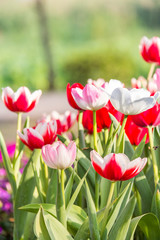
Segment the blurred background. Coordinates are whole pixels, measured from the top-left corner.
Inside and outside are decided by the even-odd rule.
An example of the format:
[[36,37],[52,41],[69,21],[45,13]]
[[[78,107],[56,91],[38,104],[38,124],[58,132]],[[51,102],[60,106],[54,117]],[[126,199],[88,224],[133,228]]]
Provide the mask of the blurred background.
[[49,0],[4,0],[0,2],[0,83],[1,87],[9,86],[16,90],[20,86],[24,85],[33,90],[37,89],[48,90],[54,89],[59,90],[65,89],[67,83],[82,82],[80,83],[85,84],[88,78],[96,79],[103,78],[107,81],[111,78],[118,79],[125,83],[128,87],[130,84],[130,78],[142,75],[147,76],[149,69],[149,65],[142,60],[139,53],[139,47],[140,39],[145,35],[150,38],[155,35],[158,36],[160,28],[160,2],[157,0],[118,0],[114,1],[110,0],[83,0],[79,1],[69,0],[61,0],[57,1]]

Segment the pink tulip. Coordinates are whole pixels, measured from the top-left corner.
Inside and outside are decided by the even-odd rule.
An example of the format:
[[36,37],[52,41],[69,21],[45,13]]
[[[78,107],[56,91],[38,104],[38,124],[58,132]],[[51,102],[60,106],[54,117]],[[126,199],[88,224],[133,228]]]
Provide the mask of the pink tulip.
[[76,88],[72,88],[71,93],[76,103],[81,109],[86,110],[96,110],[100,109],[106,105],[109,99],[105,93],[100,89],[91,84],[87,84],[84,88],[85,89]]
[[103,158],[94,150],[92,150],[90,154],[92,164],[96,172],[103,177],[112,181],[124,181],[132,178],[139,174],[140,172],[144,167],[147,161],[147,158],[142,158],[144,159],[138,158],[132,161],[130,161],[126,155],[121,153],[117,154],[111,153],[107,155]]
[[144,60],[149,63],[154,63],[158,65],[160,65],[160,38],[156,37],[154,37],[150,39],[148,39],[148,38],[144,36],[141,40],[139,48],[140,50],[140,52]]
[[59,141],[56,142],[54,142],[53,145],[49,145],[43,146],[42,151],[42,156],[44,160],[44,161],[50,168],[57,169],[65,169],[71,166],[75,160],[76,156],[76,145],[72,140],[67,147],[61,142]]
[[131,79],[131,82],[132,88],[138,88],[136,89],[143,88],[147,88],[147,81],[143,76],[139,76],[138,79],[134,78]]
[[7,108],[11,111],[16,112],[28,112],[32,110],[36,105],[37,104],[42,93],[41,90],[38,90],[34,92],[31,94],[31,93],[27,87],[21,87],[15,92],[9,87],[7,87],[3,89],[2,95],[2,99]]
[[157,86],[157,90],[160,90],[160,68],[157,68],[155,74],[153,76],[153,81],[156,85]]
[[51,144],[55,141],[57,130],[57,126],[56,121],[47,122],[45,121],[46,122],[41,122],[36,125],[36,127],[31,128],[27,128],[23,129],[23,134],[20,132],[19,131],[17,132],[22,142],[30,148],[31,150],[38,149],[47,144]]

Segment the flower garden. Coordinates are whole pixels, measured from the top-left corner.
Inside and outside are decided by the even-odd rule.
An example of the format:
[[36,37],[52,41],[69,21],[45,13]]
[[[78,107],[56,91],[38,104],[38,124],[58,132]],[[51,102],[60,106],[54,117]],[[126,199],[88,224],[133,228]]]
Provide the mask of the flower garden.
[[[1,151],[0,160],[0,233],[0,239],[29,240],[35,239],[44,240],[67,240],[71,239],[80,240],[147,240],[160,240],[160,111],[160,69],[156,67],[160,64],[160,38],[154,37],[150,39],[143,37],[140,43],[140,55],[151,66],[146,80],[142,75],[137,79],[131,78],[131,89],[127,89],[123,83],[118,80],[112,79],[107,82],[103,79],[92,80],[90,78],[84,87],[81,83],[67,84],[66,91],[68,101],[74,112],[66,111],[63,115],[54,111],[49,115],[43,115],[34,126],[30,126],[29,117],[26,118],[24,125],[22,123],[22,114],[35,110],[42,93],[40,89],[32,93],[27,87],[21,87],[15,92],[9,87],[4,88],[2,92],[2,98],[7,110],[17,113],[17,136],[13,144],[7,145],[4,140],[5,136],[0,135],[0,147]],[[73,127],[74,123],[77,128]]]

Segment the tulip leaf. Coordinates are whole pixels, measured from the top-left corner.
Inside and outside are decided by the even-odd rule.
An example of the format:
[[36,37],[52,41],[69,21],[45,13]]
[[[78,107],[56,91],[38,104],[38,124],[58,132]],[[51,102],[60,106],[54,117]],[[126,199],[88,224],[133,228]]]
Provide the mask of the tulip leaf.
[[45,224],[43,213],[42,210],[43,212],[42,208],[40,208],[36,216],[34,224],[34,232],[38,240],[52,240],[49,235],[48,230],[47,232],[47,228]]
[[[59,239],[68,240],[73,240],[73,239],[69,233],[66,229],[57,219],[52,216],[47,212],[44,210],[42,210],[44,221],[46,228],[51,240],[61,240]],[[45,240],[47,239],[45,238],[44,238]]]
[[84,176],[80,181],[76,188],[76,189],[71,198],[66,209],[67,213],[68,215],[68,213],[72,207],[81,189],[85,179],[86,179],[86,177],[89,171],[89,168],[88,170]]
[[95,205],[92,198],[87,182],[88,181],[85,181],[86,191],[86,195],[87,205],[89,220],[89,224],[90,234],[91,240],[100,240],[100,236],[98,228],[97,218],[96,213]]
[[38,213],[38,212],[41,206],[45,211],[46,211],[50,213],[52,215],[56,217],[56,206],[55,204],[41,203],[32,203],[34,204],[29,204],[21,207],[18,209],[33,213]]
[[13,169],[11,161],[8,154],[5,142],[1,132],[0,133],[0,147],[3,159],[4,166],[6,170],[7,174],[7,176],[11,185],[13,193],[13,197],[15,197],[17,188],[16,184],[16,180],[15,178]]
[[144,213],[149,212],[151,208],[152,196],[152,192],[149,184],[146,177],[143,172],[142,170],[135,178],[135,185],[137,189],[140,194],[142,201],[143,214]]
[[160,179],[156,186],[152,201],[152,205],[151,210],[157,217],[159,220],[160,222]]
[[[100,207],[101,209],[105,207],[107,202],[108,197],[110,189],[111,181],[107,179],[103,178],[102,177],[100,185],[101,199],[101,203]],[[105,188],[105,192],[104,190]]]
[[39,157],[41,152],[38,150],[34,150],[30,159],[24,169],[16,195],[15,200],[15,224],[16,240],[22,239],[21,238],[23,234],[25,226],[26,227],[25,223],[27,218],[27,212],[20,211],[19,209],[20,207],[25,205],[31,203],[33,196],[33,195],[35,188],[35,180],[33,171],[32,166],[32,161],[36,163]]
[[150,213],[146,213],[146,214],[136,217],[131,220],[130,226],[128,231],[126,240],[133,240],[134,238],[134,234],[137,227],[138,226],[139,226],[141,230],[145,235],[148,240],[152,239],[153,240],[159,240],[160,233],[160,229],[158,220],[156,216],[154,214]]
[[145,143],[147,135],[146,134],[140,143],[137,147],[132,157],[132,159],[135,159],[141,156],[143,152],[145,145]]
[[52,169],[52,173],[50,181],[48,185],[47,193],[46,198],[46,202],[49,203],[56,204],[57,187],[57,169]]
[[134,197],[132,197],[126,206],[118,217],[115,224],[113,226],[109,234],[108,239],[109,240],[125,240],[126,238],[129,227],[136,202]]
[[[123,210],[128,202],[128,200],[130,196],[132,188],[132,184],[130,182],[125,188],[121,194],[120,194],[116,200],[115,205],[114,203],[113,208],[111,212],[108,217],[108,222],[107,220],[106,228],[108,233],[108,235],[111,229],[114,225],[117,218]],[[104,216],[103,220],[103,222],[105,217],[106,219],[106,216]]]
[[157,130],[157,126],[155,129],[154,127],[153,133],[154,149],[156,157],[157,162],[156,160],[158,166],[159,172],[160,170],[160,163],[159,159],[160,153],[160,138],[159,134]]
[[65,188],[65,202],[67,208],[70,199],[73,185],[75,172],[74,173],[74,169],[72,173],[73,174],[71,174],[69,179]]

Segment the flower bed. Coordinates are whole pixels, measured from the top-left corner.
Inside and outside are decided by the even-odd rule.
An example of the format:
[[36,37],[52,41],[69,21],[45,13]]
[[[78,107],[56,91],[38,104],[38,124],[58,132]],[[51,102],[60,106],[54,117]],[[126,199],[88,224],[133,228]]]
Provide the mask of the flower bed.
[[[96,80],[89,79],[85,86],[78,83],[72,85],[68,84],[66,92],[69,104],[76,110],[77,114],[67,111],[62,115],[54,111],[48,116],[44,115],[37,122],[35,126],[29,126],[29,118],[27,118],[23,127],[21,121],[22,113],[32,111],[36,106],[41,94],[40,90],[31,93],[27,87],[21,87],[15,92],[9,87],[3,89],[2,99],[7,108],[17,114],[17,133],[16,144],[11,154],[10,146],[5,144],[2,134],[0,134],[0,146],[5,170],[0,166],[0,199],[2,216],[0,221],[1,238],[19,240],[37,239],[52,240],[86,239],[97,240],[103,239],[116,240],[147,239],[159,240],[160,236],[160,184],[159,177],[160,165],[159,161],[160,151],[160,131],[159,127],[160,121],[160,91],[160,69],[154,70],[155,66],[160,64],[160,39],[156,37],[148,40],[145,36],[140,43],[140,52],[145,61],[152,64],[147,78],[132,79],[131,83],[133,88],[129,90],[120,81],[111,79],[108,83],[101,79]],[[72,132],[72,126],[77,121],[78,132]]]

